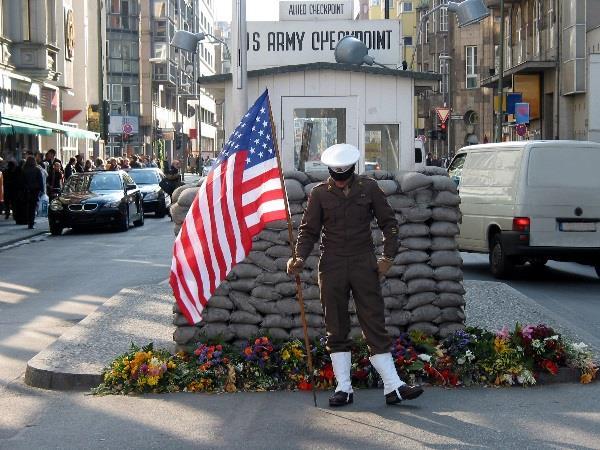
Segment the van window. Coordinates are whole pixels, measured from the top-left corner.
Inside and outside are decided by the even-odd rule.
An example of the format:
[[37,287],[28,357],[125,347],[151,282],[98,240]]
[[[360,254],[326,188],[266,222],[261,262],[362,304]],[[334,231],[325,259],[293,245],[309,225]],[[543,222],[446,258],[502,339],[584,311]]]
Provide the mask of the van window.
[[454,159],[448,169],[448,173],[450,178],[458,184],[459,184],[462,176],[462,172],[467,154],[463,153],[464,154],[458,154]]
[[417,147],[415,147],[415,163],[422,163],[423,161],[422,152],[421,148]]
[[465,166],[466,173],[462,180],[462,184],[466,186],[509,187],[514,186],[518,170],[518,166],[521,156],[521,152],[517,150],[497,150],[493,151],[487,151],[471,152],[468,157]]
[[550,147],[540,147],[532,147],[529,155],[528,178],[528,185],[534,187],[582,188],[600,188],[600,176],[598,171],[600,167],[600,152],[598,148],[567,146],[558,148]]

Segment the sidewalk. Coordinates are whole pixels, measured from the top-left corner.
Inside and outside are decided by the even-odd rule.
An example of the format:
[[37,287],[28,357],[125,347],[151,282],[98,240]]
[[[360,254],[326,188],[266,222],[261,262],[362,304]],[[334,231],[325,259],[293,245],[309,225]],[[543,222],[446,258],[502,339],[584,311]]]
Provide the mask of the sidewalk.
[[27,225],[16,225],[11,216],[8,220],[4,219],[4,215],[0,215],[0,247],[4,247],[42,234],[49,233],[48,219],[45,217],[40,217],[36,218],[34,229],[28,229]]
[[[48,389],[65,390],[87,389],[100,384],[102,371],[117,355],[126,351],[132,342],[140,346],[154,341],[155,347],[173,350],[174,344],[172,338],[173,331],[172,318],[173,297],[168,283],[124,289],[91,314],[68,331],[47,348],[34,357],[28,362],[24,381],[31,386]],[[546,323],[572,339],[583,340],[596,350],[600,349],[600,343],[593,337],[583,333],[573,325],[565,322],[561,318],[504,283],[481,281],[466,281],[467,325],[480,326],[496,331],[504,326],[513,327],[515,323]]]

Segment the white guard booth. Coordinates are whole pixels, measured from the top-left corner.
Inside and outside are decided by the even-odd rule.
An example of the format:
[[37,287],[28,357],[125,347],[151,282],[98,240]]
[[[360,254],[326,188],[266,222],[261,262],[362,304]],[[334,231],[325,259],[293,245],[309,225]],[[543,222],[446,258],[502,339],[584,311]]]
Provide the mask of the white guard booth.
[[[304,171],[323,170],[320,161],[320,154],[331,145],[344,142],[357,146],[361,153],[359,172],[376,169],[389,170],[412,170],[415,162],[414,138],[415,92],[421,89],[432,89],[439,81],[439,76],[434,74],[373,67],[321,62],[264,68],[248,71],[248,105],[252,104],[264,90],[268,88],[284,171],[295,169]],[[214,96],[217,103],[224,102],[224,136],[226,140],[241,118],[233,117],[227,113],[231,100],[232,90],[231,73],[198,78],[200,85]]]

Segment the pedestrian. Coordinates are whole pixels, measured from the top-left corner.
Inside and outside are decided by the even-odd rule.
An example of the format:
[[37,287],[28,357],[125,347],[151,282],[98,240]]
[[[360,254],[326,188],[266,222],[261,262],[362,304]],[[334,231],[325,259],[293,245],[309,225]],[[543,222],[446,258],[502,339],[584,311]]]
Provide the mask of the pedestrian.
[[82,154],[77,154],[76,157],[76,162],[74,167],[76,172],[78,173],[82,173],[85,171],[84,166],[84,159]]
[[15,161],[9,161],[6,167],[3,171],[4,212],[6,220],[9,218],[12,210],[14,220],[17,216],[16,209],[17,209],[16,202],[18,196],[20,181],[19,183],[20,175],[20,170]]
[[25,209],[26,221],[29,229],[33,229],[35,224],[35,216],[39,198],[43,192],[45,187],[43,182],[42,169],[37,165],[33,156],[28,156],[25,163],[22,173],[25,199]]
[[115,171],[119,170],[117,159],[113,157],[114,158],[110,158],[108,162],[108,166],[107,170],[110,171]]
[[53,165],[52,170],[48,176],[47,181],[47,190],[50,201],[51,200],[59,195],[63,187],[64,183],[64,173],[60,161],[55,161]]
[[[390,350],[392,340],[385,328],[385,313],[380,280],[392,266],[398,247],[398,224],[394,212],[376,181],[370,177],[354,175],[355,167],[360,155],[358,148],[348,144],[337,144],[325,149],[320,161],[329,168],[329,179],[313,188],[309,196],[308,203],[302,219],[296,245],[296,258],[290,258],[287,265],[288,275],[300,274],[315,244],[320,241],[321,251],[318,273],[321,301],[324,311],[327,336],[326,347],[330,354],[337,385],[335,392],[329,399],[330,406],[343,406],[353,402],[353,391],[351,383],[351,351],[352,341],[349,337],[351,322],[348,308],[350,291],[354,299],[358,319],[370,351],[370,361],[383,380],[386,404],[394,404],[417,397],[423,393],[422,386],[409,386],[399,378]],[[371,220],[377,218],[377,223],[383,234],[383,256],[376,259],[371,229]]]
[[97,171],[104,171],[105,169],[105,164],[102,158],[96,158],[95,162],[95,166],[94,170]]
[[131,168],[129,163],[129,159],[128,158],[124,158],[121,163],[120,168],[123,170],[128,170]]
[[[4,204],[4,187],[3,174],[1,170],[0,172],[0,214],[4,212],[5,205]],[[0,157],[0,165],[2,165],[3,161],[3,157]]]
[[35,155],[35,159],[36,163],[41,170],[42,171],[43,185],[43,190],[42,194],[46,194],[46,182],[48,175],[48,170],[45,159],[43,158],[41,153],[36,153]]
[[89,160],[86,160],[83,168],[84,172],[91,172],[94,170],[94,166],[91,160],[87,159]]
[[432,165],[433,157],[432,153],[430,152],[427,153],[425,164],[426,162],[426,166],[430,166]]
[[67,180],[71,177],[73,173],[76,173],[75,165],[76,163],[76,158],[72,157],[68,159],[70,160],[69,161],[64,170],[65,178],[65,180]]
[[131,159],[130,166],[132,169],[136,169],[141,168],[143,167],[141,163],[140,164],[139,159],[137,155],[133,155]]
[[62,167],[62,161],[56,158],[56,150],[52,148],[51,148],[46,152],[44,160],[47,166],[47,172],[50,173],[53,169],[54,162],[58,161],[61,165]]

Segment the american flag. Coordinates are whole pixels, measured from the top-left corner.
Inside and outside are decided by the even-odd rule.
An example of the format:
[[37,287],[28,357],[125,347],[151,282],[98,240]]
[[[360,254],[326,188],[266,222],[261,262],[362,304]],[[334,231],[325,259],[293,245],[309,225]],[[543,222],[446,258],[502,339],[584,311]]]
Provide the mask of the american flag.
[[214,163],[189,210],[175,242],[171,268],[170,283],[181,311],[192,325],[202,320],[202,312],[213,293],[235,265],[245,259],[251,249],[253,236],[259,233],[267,222],[286,219],[285,198],[280,179],[280,169],[277,158],[268,92],[266,89],[243,118],[224,146],[223,151]]

